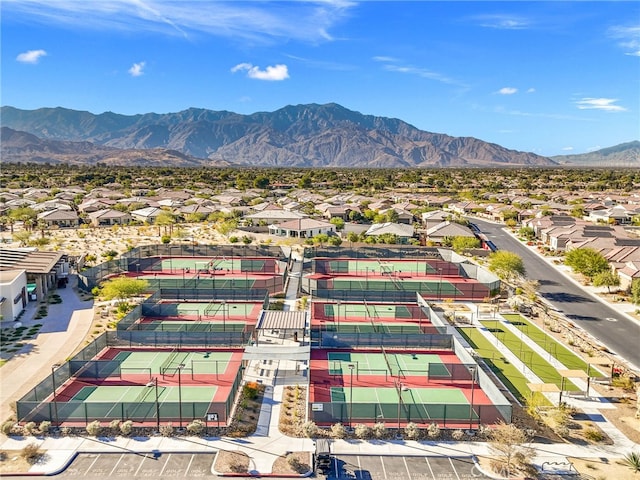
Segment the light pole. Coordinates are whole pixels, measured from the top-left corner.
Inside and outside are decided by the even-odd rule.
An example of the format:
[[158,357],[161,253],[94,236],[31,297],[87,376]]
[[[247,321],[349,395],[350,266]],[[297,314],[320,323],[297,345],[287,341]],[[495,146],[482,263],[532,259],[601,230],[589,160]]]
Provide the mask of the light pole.
[[353,364],[348,364],[348,368],[350,369],[350,385],[349,406],[349,428],[352,428],[352,415],[353,395],[352,396],[353,389],[353,370],[355,365]]
[[160,410],[159,406],[158,385],[158,381],[157,377],[154,377],[154,379],[146,384],[146,387],[155,387],[155,392],[156,414],[156,423],[157,431],[159,434],[160,430]]
[[227,332],[226,331],[226,327],[225,314],[225,310],[226,300],[222,300],[222,313],[223,327],[223,331]]
[[339,330],[340,312],[341,302],[339,299],[337,302],[337,307],[336,322],[337,330],[339,334]]
[[181,385],[181,373],[182,369],[186,366],[182,363],[177,366],[178,372],[178,384],[179,390],[178,388],[179,400],[179,429],[182,430],[183,423],[182,410],[182,406]]
[[397,415],[397,423],[398,435],[400,435],[401,422],[400,419],[401,415],[402,399],[402,387],[403,389],[402,383],[397,383],[397,388],[399,396]]
[[62,366],[59,364],[53,364],[51,367],[51,372],[53,391],[54,414],[55,426],[59,429],[59,420],[57,404],[57,400],[55,376],[55,370]]
[[438,292],[438,300],[442,300],[442,267],[438,268],[439,275]]
[[471,384],[471,399],[469,413],[469,430],[472,430],[473,426],[473,415],[474,393],[474,389],[476,378],[476,372],[477,368],[476,366],[472,366],[471,368],[470,366],[471,379],[472,383]]

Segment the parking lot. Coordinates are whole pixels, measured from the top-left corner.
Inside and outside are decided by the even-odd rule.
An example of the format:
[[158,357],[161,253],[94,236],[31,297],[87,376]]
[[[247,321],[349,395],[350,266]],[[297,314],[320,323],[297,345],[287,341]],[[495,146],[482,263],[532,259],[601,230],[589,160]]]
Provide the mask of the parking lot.
[[152,454],[103,454],[79,454],[69,467],[55,478],[86,478],[98,480],[113,478],[191,478],[218,478],[210,472],[216,453],[198,454],[183,454],[169,453],[156,456]]
[[471,457],[430,457],[418,456],[412,457],[390,456],[373,456],[339,455],[333,457],[332,469],[326,475],[327,479],[386,480],[451,480],[474,479],[490,479],[478,470]]

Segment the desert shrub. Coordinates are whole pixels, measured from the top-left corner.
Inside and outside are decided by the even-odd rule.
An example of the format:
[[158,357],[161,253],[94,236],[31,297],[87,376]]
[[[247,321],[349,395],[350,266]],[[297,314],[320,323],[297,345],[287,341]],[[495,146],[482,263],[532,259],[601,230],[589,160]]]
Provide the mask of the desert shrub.
[[619,376],[614,376],[611,383],[615,387],[621,388],[625,390],[633,390],[635,385],[634,379],[630,377],[625,375]]
[[60,430],[61,434],[66,437],[71,435],[73,433],[71,428],[69,427],[62,427]]
[[420,436],[420,430],[417,424],[413,422],[411,422],[406,425],[404,430],[407,437],[410,439],[414,440],[419,438]]
[[340,439],[345,438],[346,434],[346,429],[343,424],[339,423],[337,423],[331,426],[331,437],[336,438]]
[[378,439],[387,437],[388,431],[384,423],[382,422],[378,422],[373,425],[372,430],[373,435]]
[[29,422],[24,425],[24,430],[27,434],[32,435],[36,429],[36,423],[32,421],[33,422]]
[[37,462],[41,458],[42,454],[39,449],[39,444],[33,442],[26,445],[21,451],[21,457],[26,460],[29,464],[33,464]]
[[601,431],[597,428],[593,427],[589,427],[585,429],[584,434],[585,438],[586,438],[590,441],[595,442],[599,442],[604,441],[605,437],[602,431]]
[[464,437],[464,431],[460,429],[455,429],[457,430],[452,431],[451,435],[454,440],[459,441],[463,439]]
[[318,432],[318,428],[315,422],[311,421],[308,421],[303,424],[302,428],[303,432],[307,437],[311,438],[316,436]]
[[174,434],[174,428],[172,424],[168,422],[168,424],[160,426],[160,434],[164,437],[172,437]]
[[293,470],[299,473],[303,473],[307,468],[308,466],[301,463],[298,458],[294,455],[290,453],[287,457],[287,462],[291,467]]
[[120,431],[120,420],[118,419],[113,419],[109,424],[109,429],[112,435],[117,435]]
[[3,434],[7,436],[11,434],[12,431],[15,424],[15,422],[13,421],[6,421],[2,423],[1,430]]
[[246,397],[251,399],[255,399],[258,395],[259,390],[258,388],[258,384],[255,382],[249,382],[245,384],[243,388],[243,392]]
[[202,420],[196,419],[189,423],[186,428],[188,432],[195,435],[199,435],[204,432],[206,426],[204,422]]
[[100,433],[102,428],[99,421],[98,420],[94,420],[87,425],[86,428],[87,433],[92,436],[98,436]]
[[477,434],[478,438],[484,439],[489,437],[491,431],[489,427],[487,425],[481,424],[480,423],[477,430]]
[[354,432],[357,438],[364,439],[369,438],[371,435],[371,428],[364,424],[356,424]]
[[119,428],[122,435],[127,436],[131,434],[133,427],[133,423],[131,420],[127,420],[121,423],[120,422]]
[[440,428],[436,422],[430,424],[427,428],[427,436],[432,439],[435,439],[439,437],[441,432]]
[[40,433],[45,434],[47,434],[50,430],[52,425],[50,421],[44,420],[40,422],[39,429]]

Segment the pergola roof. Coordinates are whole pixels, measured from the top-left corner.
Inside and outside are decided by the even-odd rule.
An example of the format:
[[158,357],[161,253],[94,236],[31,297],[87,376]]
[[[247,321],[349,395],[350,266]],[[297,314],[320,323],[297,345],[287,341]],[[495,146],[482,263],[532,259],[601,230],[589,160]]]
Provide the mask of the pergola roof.
[[303,311],[277,311],[270,310],[264,311],[256,328],[258,329],[277,330],[300,330],[305,328],[306,324],[306,313]]
[[32,274],[46,274],[51,272],[62,258],[64,254],[60,252],[20,250],[0,249],[0,271],[19,269],[23,269]]

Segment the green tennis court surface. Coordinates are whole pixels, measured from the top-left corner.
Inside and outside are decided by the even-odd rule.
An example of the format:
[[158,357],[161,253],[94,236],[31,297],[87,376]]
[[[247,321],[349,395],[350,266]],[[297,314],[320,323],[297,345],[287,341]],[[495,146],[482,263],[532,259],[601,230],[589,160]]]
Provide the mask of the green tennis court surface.
[[413,318],[413,314],[409,308],[403,305],[391,305],[359,304],[323,304],[325,318],[335,318],[358,317],[365,318],[369,317],[380,318]]
[[402,262],[390,260],[368,261],[342,260],[334,260],[329,262],[330,273],[364,273],[368,272],[375,273],[385,273],[402,272],[420,274],[426,274],[435,273],[436,269],[426,262],[422,261],[410,262]]
[[161,316],[198,316],[225,317],[229,318],[234,317],[247,317],[251,315],[254,310],[259,311],[261,304],[246,302],[224,302],[216,300],[211,302],[188,302],[162,303],[158,306]]
[[413,324],[389,324],[377,323],[373,325],[369,323],[357,322],[342,322],[322,326],[324,331],[332,331],[340,333],[379,333],[402,334],[417,334],[422,333],[419,325]]
[[[143,386],[85,386],[73,397],[72,401],[77,401],[101,403],[105,402],[124,403],[140,403],[151,402],[155,403],[155,388],[142,385]],[[178,391],[178,386],[171,386],[167,387],[158,385],[158,402],[177,402],[181,394],[182,402],[207,402],[213,399],[217,390],[217,386],[181,386],[181,392]]]
[[154,321],[137,324],[135,329],[150,331],[185,332],[243,332],[247,324],[243,323],[229,322],[192,321],[183,322],[179,321]]
[[470,405],[462,390],[454,389],[422,388],[400,389],[395,388],[331,387],[331,401],[335,403],[344,403],[350,405],[351,415],[355,418],[397,418],[402,410],[402,418],[410,417],[426,421],[430,419],[468,420],[472,416],[474,420],[479,418],[475,411],[471,412]]
[[422,281],[402,279],[389,279],[382,277],[375,278],[347,279],[333,279],[332,284],[334,289],[341,290],[362,290],[385,291],[397,290],[412,291],[444,295],[454,295],[458,296],[463,293],[450,282],[445,280],[439,281]]
[[329,352],[327,356],[329,367],[329,373],[333,375],[343,375],[350,374],[351,369],[348,365],[353,365],[353,374],[365,374],[382,375],[386,372],[396,376],[401,374],[405,376],[409,375],[422,376],[432,375],[447,376],[451,375],[438,354],[431,354],[387,353],[385,358],[383,353],[360,353],[338,352]]
[[223,373],[226,371],[233,354],[230,352],[164,352],[119,352],[114,359],[121,362],[121,369],[151,369],[151,374],[175,374],[176,370],[179,365],[184,365],[183,374],[212,374]]
[[259,272],[265,271],[266,260],[255,259],[229,258],[172,258],[161,260],[161,269],[167,271],[188,269],[194,273],[200,270],[221,270]]

